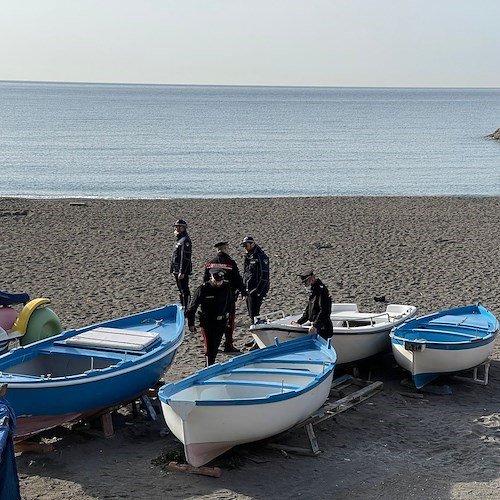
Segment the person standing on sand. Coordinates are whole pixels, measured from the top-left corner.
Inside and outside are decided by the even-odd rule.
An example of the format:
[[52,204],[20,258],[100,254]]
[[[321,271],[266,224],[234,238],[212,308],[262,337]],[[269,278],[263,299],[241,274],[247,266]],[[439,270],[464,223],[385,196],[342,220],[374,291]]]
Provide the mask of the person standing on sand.
[[312,335],[316,333],[326,340],[333,335],[333,327],[330,316],[332,303],[331,296],[327,288],[320,279],[315,276],[313,271],[311,270],[303,274],[299,275],[303,285],[309,293],[309,297],[308,302],[302,315],[298,320],[292,320],[290,324],[303,324],[307,321],[310,321],[309,334]]
[[242,240],[241,244],[244,248],[246,253],[244,261],[243,280],[246,292],[246,297],[248,313],[253,325],[256,316],[260,315],[260,310],[262,303],[270,288],[269,273],[270,269],[269,258],[251,236],[247,236]]
[[180,304],[186,309],[189,303],[190,297],[189,280],[189,276],[192,272],[192,245],[191,240],[187,232],[187,224],[184,220],[180,219],[173,224],[176,241],[171,258],[170,272],[175,279],[180,296]]
[[209,269],[210,277],[208,281],[203,283],[195,292],[186,313],[186,317],[188,321],[188,327],[190,332],[195,332],[195,315],[198,307],[202,307],[199,316],[200,327],[204,342],[206,366],[214,364],[220,343],[226,330],[234,302],[233,295],[230,285],[225,280],[225,274],[223,270],[216,268]]
[[230,248],[229,243],[227,241],[215,243],[214,247],[217,248],[217,254],[213,259],[209,260],[205,266],[204,283],[210,280],[210,269],[219,268],[225,272],[226,280],[229,284],[233,295],[233,304],[227,328],[225,332],[225,337],[224,352],[229,353],[240,353],[241,351],[233,346],[233,339],[235,324],[236,302],[240,292],[244,298],[246,294],[241,275],[236,262],[229,255]]

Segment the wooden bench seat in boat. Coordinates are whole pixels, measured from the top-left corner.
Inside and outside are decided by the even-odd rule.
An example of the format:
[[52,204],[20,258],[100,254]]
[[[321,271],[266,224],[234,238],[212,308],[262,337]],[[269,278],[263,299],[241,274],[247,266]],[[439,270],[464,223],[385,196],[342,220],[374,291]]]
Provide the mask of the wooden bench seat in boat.
[[136,351],[143,350],[156,340],[159,336],[159,332],[148,332],[136,330],[105,327],[97,327],[86,331],[69,338],[64,341],[65,345],[79,347],[91,347],[116,349]]

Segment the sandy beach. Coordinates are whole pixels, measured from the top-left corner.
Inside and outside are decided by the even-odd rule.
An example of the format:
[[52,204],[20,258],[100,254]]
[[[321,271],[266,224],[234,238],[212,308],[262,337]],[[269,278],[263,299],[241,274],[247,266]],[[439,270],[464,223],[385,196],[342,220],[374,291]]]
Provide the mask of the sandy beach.
[[[479,301],[500,318],[500,198],[439,197],[427,198],[348,197],[203,200],[44,200],[0,198],[1,289],[51,298],[51,308],[58,314],[65,329],[82,326],[179,301],[168,267],[174,239],[172,224],[178,217],[187,220],[193,245],[192,290],[201,282],[204,263],[216,252],[212,244],[225,239],[233,243],[233,257],[240,264],[244,258],[238,241],[251,234],[271,258],[271,289],[261,312],[302,310],[306,296],[296,274],[311,266],[329,288],[335,302],[356,302],[361,310],[376,311],[386,307],[373,298],[384,295],[389,303],[415,304],[419,315]],[[167,499],[178,498],[235,499],[303,498],[328,499],[471,499],[500,497],[500,348],[497,342],[486,387],[453,378],[444,381],[452,390],[451,396],[423,392],[423,398],[408,398],[400,393],[410,391],[400,383],[406,376],[389,353],[360,371],[385,384],[383,392],[315,428],[322,452],[318,457],[288,455],[256,445],[242,447],[210,465],[220,465],[224,472],[220,479],[168,471],[156,464],[155,459],[180,447],[173,435],[163,433],[165,424],[121,412],[114,437],[108,439],[61,427],[43,435],[55,445],[50,453],[21,453],[17,459],[23,499]],[[188,333],[166,381],[178,380],[203,367],[202,336]],[[236,346],[242,349],[250,337],[244,303],[238,303]],[[287,437],[287,444],[306,446],[305,432],[299,430]]]

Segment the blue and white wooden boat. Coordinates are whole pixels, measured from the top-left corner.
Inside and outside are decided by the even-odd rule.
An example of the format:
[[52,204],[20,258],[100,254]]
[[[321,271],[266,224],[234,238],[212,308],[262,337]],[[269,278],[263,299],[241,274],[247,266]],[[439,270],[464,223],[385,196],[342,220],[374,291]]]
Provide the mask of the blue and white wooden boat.
[[176,353],[184,337],[184,315],[180,305],[172,305],[66,332],[16,349],[0,357],[0,385],[6,383],[8,387],[8,399],[17,417],[16,440],[20,439],[58,425],[88,417],[108,408],[129,402],[155,385],[172,364]]
[[[391,346],[389,334],[394,327],[401,324],[416,315],[416,307],[411,305],[395,304],[389,304],[384,312],[360,312],[356,303],[333,303],[331,311],[331,318],[333,329],[332,344],[337,354],[337,365],[361,361],[386,351],[390,352]],[[299,319],[303,315],[299,313],[287,316],[280,312],[282,317],[274,320],[269,319],[278,313],[262,316],[258,322],[250,327],[252,335],[258,346],[262,348],[273,344],[275,338],[282,342],[308,335],[309,321],[303,325],[293,325],[290,321]]]
[[260,440],[277,434],[290,428],[304,420],[324,404],[329,394],[336,360],[336,354],[331,344],[318,337],[307,336],[299,339],[258,350],[233,358],[225,363],[212,365],[183,380],[163,386],[159,392],[163,414],[167,424],[175,436],[183,443],[187,462],[196,467],[203,465],[236,445]]
[[411,320],[396,328],[390,333],[393,353],[399,365],[410,372],[416,387],[421,388],[439,376],[444,375],[451,375],[474,368],[486,361],[492,353],[495,339],[499,329],[499,323],[493,314],[481,305],[476,304],[443,311]]

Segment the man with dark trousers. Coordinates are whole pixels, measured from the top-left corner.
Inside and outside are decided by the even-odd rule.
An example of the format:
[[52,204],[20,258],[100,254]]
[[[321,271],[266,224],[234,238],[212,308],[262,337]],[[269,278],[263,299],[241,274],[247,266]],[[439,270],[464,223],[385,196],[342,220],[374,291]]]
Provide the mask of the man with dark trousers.
[[190,297],[189,280],[189,276],[192,272],[192,264],[191,260],[192,254],[192,245],[191,240],[187,232],[187,224],[184,220],[180,219],[173,224],[176,241],[171,258],[170,272],[175,279],[180,296],[180,304],[186,309],[189,303]]
[[230,247],[228,241],[216,243],[214,246],[217,250],[217,255],[212,259],[208,261],[205,267],[204,281],[207,282],[210,278],[210,270],[215,268],[225,271],[225,279],[229,284],[233,294],[233,304],[231,313],[225,335],[224,352],[229,353],[240,353],[241,351],[234,346],[233,339],[235,324],[236,302],[240,292],[244,298],[246,293],[240,272],[236,262],[229,256]]
[[302,315],[298,320],[292,320],[291,324],[303,324],[308,321],[310,322],[309,331],[311,335],[316,333],[326,340],[332,336],[333,332],[333,327],[330,316],[332,303],[331,296],[327,288],[320,279],[315,276],[314,272],[311,270],[299,275],[304,286],[309,293],[309,297],[308,302]]
[[190,332],[195,332],[195,314],[199,307],[201,308],[199,316],[200,327],[204,342],[206,366],[214,364],[220,343],[226,330],[233,304],[233,294],[229,284],[225,280],[225,272],[217,268],[213,268],[209,270],[210,276],[209,280],[198,287],[193,296],[185,315],[188,321],[188,327]]
[[260,247],[256,243],[253,237],[247,236],[242,240],[241,244],[244,248],[246,253],[244,261],[243,280],[246,292],[247,309],[253,325],[256,316],[260,315],[260,309],[264,298],[267,294],[270,286],[269,275],[270,266],[268,257]]

